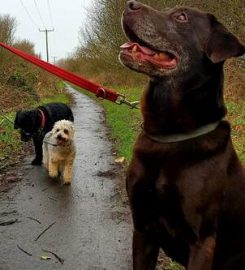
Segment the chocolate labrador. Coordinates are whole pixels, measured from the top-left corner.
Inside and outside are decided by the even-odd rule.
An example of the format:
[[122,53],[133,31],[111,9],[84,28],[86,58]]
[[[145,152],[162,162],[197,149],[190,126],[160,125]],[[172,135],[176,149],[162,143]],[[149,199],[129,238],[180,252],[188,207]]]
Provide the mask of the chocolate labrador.
[[165,10],[161,12],[135,1],[128,1],[122,19],[123,30],[130,41],[121,46],[120,59],[123,64],[131,69],[148,75],[150,79],[142,98],[143,129],[135,143],[133,157],[127,173],[126,185],[131,207],[134,224],[133,247],[133,270],[146,270],[155,269],[159,249],[162,248],[168,256],[185,266],[189,270],[245,270],[245,173],[232,145],[229,123],[223,119],[226,113],[223,95],[223,64],[226,59],[244,54],[245,48],[234,35],[227,30],[213,15],[185,7],[179,7]]

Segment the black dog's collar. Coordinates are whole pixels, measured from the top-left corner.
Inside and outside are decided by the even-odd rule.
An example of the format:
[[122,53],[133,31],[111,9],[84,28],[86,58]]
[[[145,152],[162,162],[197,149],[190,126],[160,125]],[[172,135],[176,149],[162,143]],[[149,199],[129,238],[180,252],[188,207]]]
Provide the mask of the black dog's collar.
[[38,108],[39,113],[40,111],[41,117],[41,128],[43,129],[45,127],[46,123],[46,118],[44,112],[40,109],[42,108]]

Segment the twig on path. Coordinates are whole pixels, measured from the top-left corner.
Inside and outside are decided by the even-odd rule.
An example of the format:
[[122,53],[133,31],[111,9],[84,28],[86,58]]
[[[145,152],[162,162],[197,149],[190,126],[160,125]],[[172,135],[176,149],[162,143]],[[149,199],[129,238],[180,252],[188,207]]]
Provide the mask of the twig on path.
[[57,201],[57,199],[50,197],[47,198],[54,201]]
[[28,219],[33,220],[40,224],[42,224],[38,219],[31,217],[27,217]]
[[48,230],[57,222],[54,222],[51,224],[37,236],[34,241],[36,241]]
[[17,248],[29,256],[32,256],[32,254],[28,252],[23,249],[18,245],[17,244]]
[[2,212],[1,211],[0,216],[6,216],[11,214],[15,214],[18,212],[15,210],[7,212]]
[[17,220],[19,219],[13,219],[15,220],[11,220],[4,222],[0,222],[0,226],[6,226],[11,225],[19,221]]
[[60,257],[55,253],[49,250],[43,249],[41,250],[44,252],[46,252],[51,254],[56,257],[61,264],[65,263],[64,262],[64,259],[63,259]]

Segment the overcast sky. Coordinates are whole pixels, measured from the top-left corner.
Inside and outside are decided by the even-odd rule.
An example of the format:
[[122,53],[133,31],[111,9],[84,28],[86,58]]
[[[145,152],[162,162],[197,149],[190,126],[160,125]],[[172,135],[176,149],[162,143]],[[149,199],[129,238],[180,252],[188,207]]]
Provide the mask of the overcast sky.
[[16,18],[17,26],[15,36],[19,39],[27,39],[34,43],[36,53],[41,53],[42,58],[46,61],[45,36],[45,32],[39,32],[39,28],[44,29],[50,29],[54,28],[55,32],[49,32],[49,48],[50,62],[54,61],[53,55],[58,60],[67,56],[72,52],[75,47],[79,45],[79,30],[83,25],[86,20],[87,9],[90,7],[92,0],[0,0],[0,7],[1,5],[0,14],[3,15],[8,14],[12,17]]

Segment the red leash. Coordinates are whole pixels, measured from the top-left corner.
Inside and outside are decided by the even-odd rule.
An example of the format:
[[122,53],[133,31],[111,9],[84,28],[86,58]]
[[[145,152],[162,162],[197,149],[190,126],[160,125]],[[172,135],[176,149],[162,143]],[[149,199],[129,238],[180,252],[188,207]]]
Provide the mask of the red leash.
[[117,92],[104,87],[96,83],[90,81],[80,76],[74,74],[59,67],[44,61],[34,56],[15,48],[0,42],[0,46],[6,49],[28,61],[49,72],[59,77],[64,80],[87,90],[93,93],[98,97],[109,100],[118,104],[122,104],[122,103],[126,104],[132,108],[136,108],[139,102],[130,102],[125,99],[125,96]]

